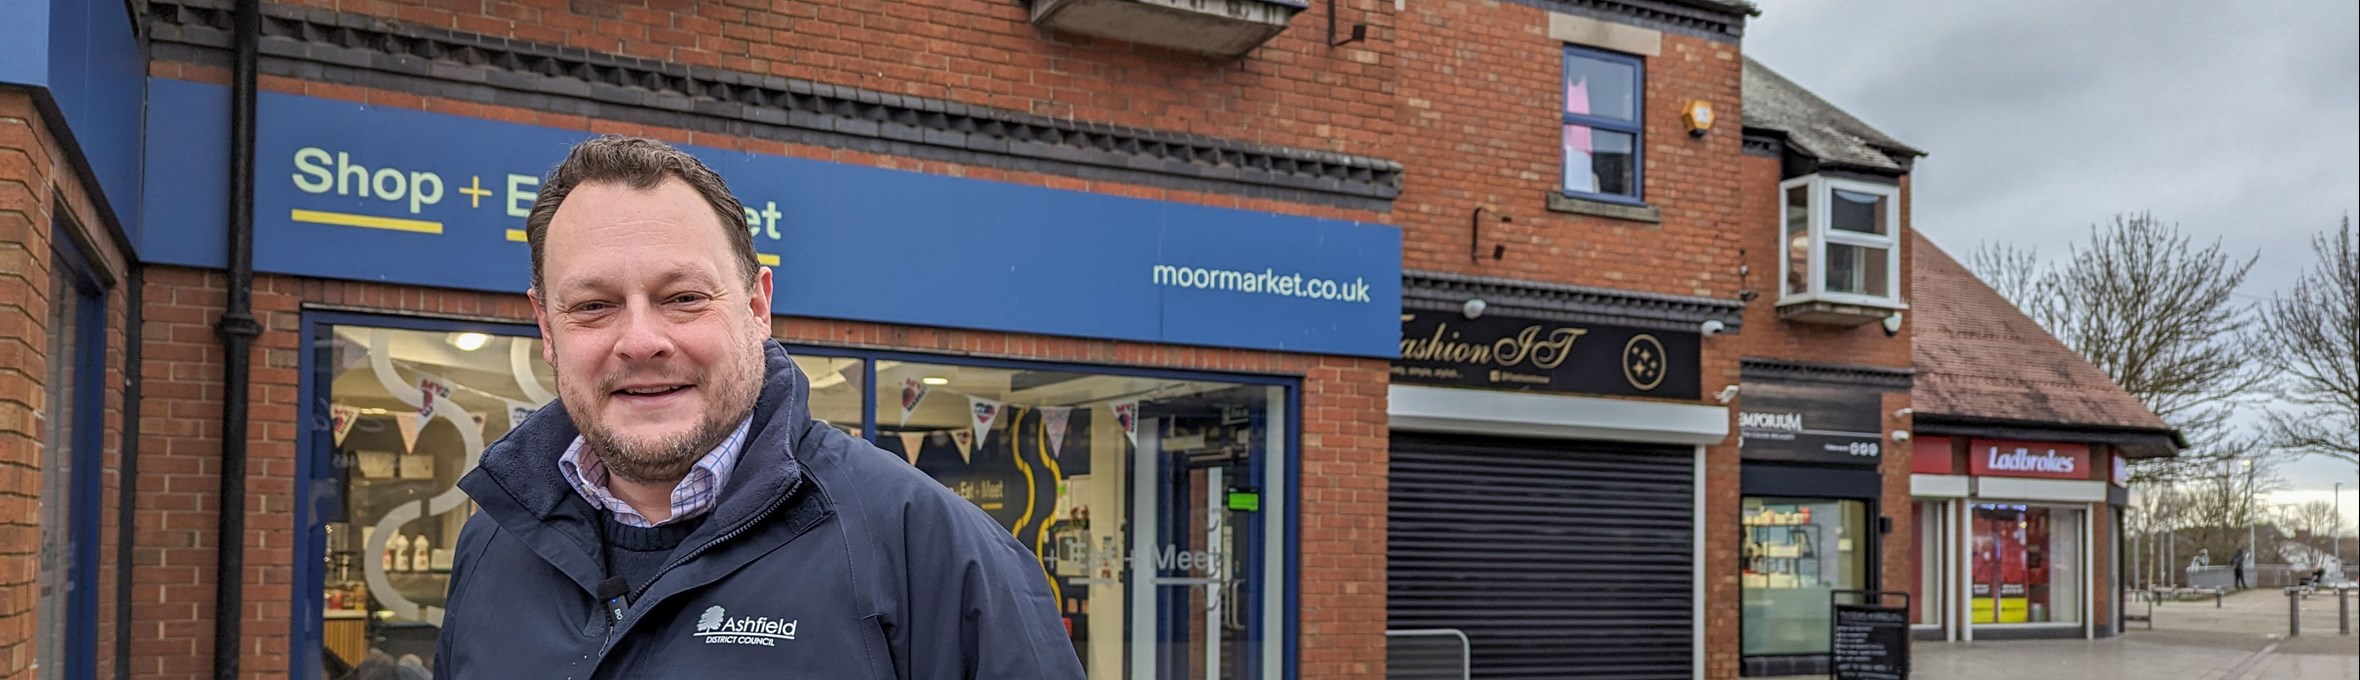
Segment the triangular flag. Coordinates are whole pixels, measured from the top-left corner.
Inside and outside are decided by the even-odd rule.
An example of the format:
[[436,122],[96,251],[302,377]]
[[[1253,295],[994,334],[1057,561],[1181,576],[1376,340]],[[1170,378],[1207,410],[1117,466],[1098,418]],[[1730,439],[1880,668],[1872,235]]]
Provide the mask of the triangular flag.
[[358,408],[339,405],[331,406],[332,434],[334,445],[340,446],[355,425],[360,414]]
[[972,455],[974,443],[972,432],[967,430],[954,430],[949,433],[964,462],[972,463]]
[[449,381],[430,375],[420,377],[419,385],[421,397],[417,414],[420,418],[430,417],[438,400],[447,400],[452,392],[452,385]]
[[339,375],[368,359],[369,349],[365,344],[348,339],[340,334],[331,340],[332,354],[331,362],[333,373]]
[[927,434],[922,432],[901,432],[899,436],[903,445],[903,454],[910,464],[915,465],[920,451],[926,442]]
[[908,419],[931,389],[917,378],[905,379],[901,395],[901,424],[906,426]]
[[1138,445],[1137,418],[1138,402],[1134,401],[1113,403],[1110,407],[1117,422],[1134,448]]
[[392,413],[397,423],[397,428],[403,441],[405,452],[412,452],[419,434],[421,423],[420,416],[414,413],[404,412]]
[[970,423],[974,430],[973,440],[978,446],[987,441],[989,432],[1004,410],[1001,402],[977,397],[969,396],[972,417]]
[[1039,409],[1052,456],[1061,455],[1062,444],[1073,409],[1066,407],[1043,407]]

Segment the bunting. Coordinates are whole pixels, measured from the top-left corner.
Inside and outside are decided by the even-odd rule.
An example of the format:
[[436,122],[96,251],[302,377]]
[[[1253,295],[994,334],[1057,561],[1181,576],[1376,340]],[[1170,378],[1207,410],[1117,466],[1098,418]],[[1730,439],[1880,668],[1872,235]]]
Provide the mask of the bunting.
[[438,400],[447,400],[453,390],[451,383],[446,380],[429,375],[420,377],[419,385],[421,396],[418,409],[416,415],[420,418],[427,418],[431,416]]
[[1138,447],[1137,418],[1138,401],[1124,401],[1110,405],[1114,417],[1132,446]]
[[334,445],[341,446],[350,432],[354,427],[360,414],[359,408],[340,405],[331,405],[332,433]]
[[903,446],[903,454],[910,464],[915,465],[920,453],[928,438],[928,432],[901,432],[899,436]]
[[928,394],[930,388],[920,380],[915,378],[905,379],[901,395],[901,424],[905,427],[910,416]]
[[1004,411],[1002,402],[969,396],[972,418],[970,423],[974,428],[973,440],[978,447],[988,440],[989,431]]
[[413,451],[422,425],[420,416],[416,413],[404,412],[392,414],[395,420],[404,445],[404,453]]
[[1040,407],[1040,412],[1052,457],[1061,455],[1062,443],[1066,435],[1069,421],[1073,409],[1068,407]]

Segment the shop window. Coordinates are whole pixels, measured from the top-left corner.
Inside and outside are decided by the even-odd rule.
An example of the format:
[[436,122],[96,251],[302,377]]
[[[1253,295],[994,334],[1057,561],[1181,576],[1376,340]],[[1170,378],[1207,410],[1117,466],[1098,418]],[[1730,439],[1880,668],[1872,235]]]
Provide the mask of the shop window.
[[314,409],[319,425],[310,481],[316,488],[312,535],[320,542],[321,592],[315,677],[334,679],[382,654],[379,663],[431,665],[455,543],[474,505],[455,484],[474,467],[486,446],[507,433],[523,416],[554,399],[555,382],[537,339],[467,330],[418,330],[320,323],[313,327]]
[[1742,508],[1742,654],[1749,656],[1828,654],[1831,605],[1836,590],[1866,590],[1871,546],[1866,526],[1867,507],[1864,501],[1747,497]]
[[[1079,655],[1093,679],[1231,680],[1276,677],[1283,634],[1281,486],[1287,457],[1285,386],[918,361],[820,349],[791,351],[810,383],[812,415],[855,436],[874,430],[877,442],[973,502],[1039,556]],[[554,398],[554,380],[528,327],[509,328],[517,335],[316,323],[312,329],[313,401],[318,418],[310,524],[319,550],[320,617],[302,626],[319,652],[297,677],[330,678],[377,655],[397,665],[410,656],[429,668],[454,543],[473,506],[454,485],[518,418]]]
[[1268,540],[1277,527],[1264,511],[1275,499],[1267,482],[1272,458],[1284,455],[1281,387],[1074,372],[878,361],[879,446],[894,452],[984,510],[1038,555],[1089,678],[1223,679],[1262,678],[1277,626],[1265,619],[1265,606],[1277,597]]
[[40,424],[42,489],[38,504],[40,528],[34,648],[30,666],[41,676],[77,680],[94,677],[99,491],[97,479],[102,421],[104,338],[103,291],[73,246],[58,233],[59,252],[51,259],[43,408],[34,413]]
[[1978,624],[2079,623],[2083,574],[2082,510],[2010,504],[1978,504],[1973,513],[1973,550],[1970,592],[1973,621]]
[[1881,319],[1900,307],[1899,186],[1811,175],[1781,182],[1780,222],[1784,240],[1780,267],[1783,284],[1780,304],[1784,314],[1827,323],[1865,323]]
[[863,401],[867,391],[867,361],[857,358],[793,352],[791,356],[810,383],[809,407],[813,418],[827,423],[855,437],[863,437],[866,421]]
[[1639,150],[1644,148],[1644,63],[1637,57],[1577,47],[1567,47],[1564,58],[1565,109],[1562,113],[1564,165],[1564,191],[1567,196],[1635,204],[1641,199],[1642,176]]

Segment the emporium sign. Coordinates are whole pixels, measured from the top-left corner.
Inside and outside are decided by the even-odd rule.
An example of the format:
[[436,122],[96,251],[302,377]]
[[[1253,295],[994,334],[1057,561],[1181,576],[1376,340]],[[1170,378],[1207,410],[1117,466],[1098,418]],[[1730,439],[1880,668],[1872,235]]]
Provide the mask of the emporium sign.
[[1880,402],[1883,393],[1871,388],[1802,382],[1748,381],[1741,385],[1739,419],[1741,455],[1743,459],[1872,466],[1881,462],[1882,446]]
[[1575,323],[1489,314],[1471,320],[1456,312],[1403,311],[1398,361],[1390,369],[1394,383],[1544,392],[1693,399],[1700,398],[1700,335],[1602,324]]

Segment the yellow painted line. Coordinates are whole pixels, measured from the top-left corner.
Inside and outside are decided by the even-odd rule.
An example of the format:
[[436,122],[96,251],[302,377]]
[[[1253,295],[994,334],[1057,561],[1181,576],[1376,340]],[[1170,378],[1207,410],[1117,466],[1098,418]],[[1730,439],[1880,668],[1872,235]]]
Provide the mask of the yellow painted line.
[[765,266],[778,266],[781,261],[779,255],[771,254],[758,253],[757,256],[758,263]]
[[291,219],[298,222],[433,234],[443,234],[443,225],[438,222],[380,217],[332,212],[295,209],[291,211]]
[[528,235],[525,230],[515,229],[508,229],[506,232],[506,240],[512,242],[528,242]]

